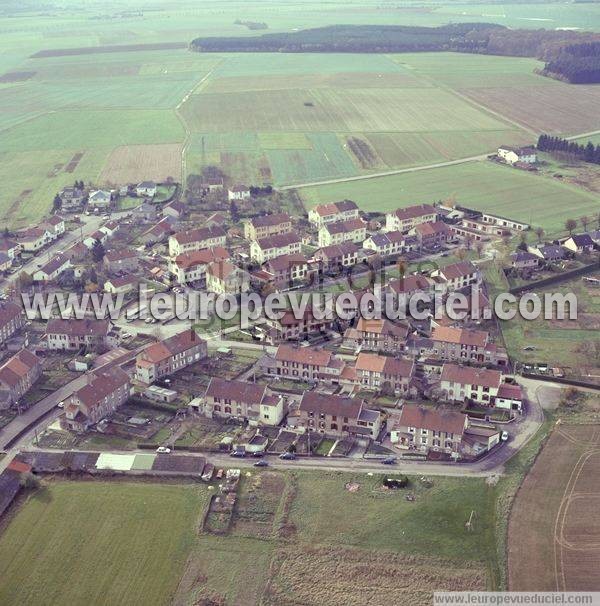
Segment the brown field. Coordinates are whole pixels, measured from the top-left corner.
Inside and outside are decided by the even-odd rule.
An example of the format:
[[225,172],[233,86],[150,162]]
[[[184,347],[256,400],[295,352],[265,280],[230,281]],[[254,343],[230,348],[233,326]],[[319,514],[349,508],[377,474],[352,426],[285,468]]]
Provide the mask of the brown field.
[[272,561],[270,578],[262,602],[267,605],[288,606],[300,604],[307,606],[316,606],[326,603],[331,606],[360,606],[364,604],[375,606],[385,606],[389,604],[409,604],[413,606],[430,605],[432,600],[431,587],[436,587],[438,591],[474,591],[486,589],[486,571],[469,564],[460,567],[453,563],[432,558],[385,552],[375,552],[349,548],[323,547],[312,547],[295,545],[276,550]]
[[534,86],[518,88],[500,87],[461,89],[460,93],[514,121],[537,132],[569,134],[583,133],[600,129],[600,115],[597,109],[600,105],[600,87],[581,85],[574,86],[560,83],[555,86]]
[[508,550],[509,588],[516,591],[600,591],[600,578],[597,573],[600,566],[600,518],[598,514],[600,502],[600,425],[569,425],[556,427],[518,492],[510,517]]
[[100,175],[100,182],[117,184],[138,182],[144,180],[164,181],[168,177],[172,177],[176,182],[181,180],[181,156],[182,148],[181,144],[158,144],[156,145],[134,145],[122,146],[115,148],[109,157]]
[[41,58],[65,56],[83,55],[109,53],[130,52],[178,49],[182,49],[187,48],[187,44],[180,42],[168,42],[164,43],[152,43],[140,44],[118,45],[106,45],[91,47],[61,48],[41,50],[30,56],[30,58]]
[[8,83],[21,82],[26,81],[32,78],[36,73],[35,71],[21,71],[17,72],[8,72],[0,76],[0,83]]
[[85,154],[85,152],[78,152],[73,155],[73,156],[65,168],[65,172],[71,173],[75,172],[74,171]]

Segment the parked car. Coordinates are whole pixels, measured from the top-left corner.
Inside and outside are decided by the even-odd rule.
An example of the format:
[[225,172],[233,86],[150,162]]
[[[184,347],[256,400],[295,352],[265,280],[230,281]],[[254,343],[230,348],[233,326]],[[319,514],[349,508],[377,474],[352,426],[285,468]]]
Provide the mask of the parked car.
[[280,459],[285,460],[294,460],[296,459],[296,455],[294,453],[288,452],[283,452],[279,457]]
[[235,450],[230,453],[231,458],[232,457],[240,458],[244,458],[246,454],[245,451]]
[[57,404],[57,408],[62,409],[64,408],[64,401],[63,403],[62,401]]
[[256,462],[255,462],[253,466],[256,467],[265,467],[269,465],[269,463],[265,460],[260,460]]
[[157,454],[158,453],[165,454],[169,454],[171,451],[171,449],[163,446],[161,446],[156,449]]
[[396,463],[396,458],[394,457],[388,457],[382,460],[382,464],[387,465],[395,465]]
[[509,437],[509,433],[506,431],[502,431],[501,436],[501,440],[504,441],[508,441]]

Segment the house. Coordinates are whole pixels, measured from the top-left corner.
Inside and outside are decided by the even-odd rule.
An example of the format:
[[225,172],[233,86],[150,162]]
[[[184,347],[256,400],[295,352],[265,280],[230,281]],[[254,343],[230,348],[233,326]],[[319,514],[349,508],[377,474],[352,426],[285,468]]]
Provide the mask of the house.
[[7,408],[18,401],[21,397],[27,393],[40,376],[42,372],[42,366],[39,359],[33,353],[26,349],[21,350],[0,365],[0,408]]
[[144,199],[140,204],[131,210],[131,214],[133,219],[136,223],[145,222],[153,222],[158,219],[159,211],[159,206]]
[[15,259],[21,255],[22,248],[19,242],[9,239],[3,237],[0,241],[0,252],[4,253],[11,261]]
[[82,209],[86,195],[85,190],[74,187],[65,187],[59,194],[61,202],[61,210],[64,212],[77,212]]
[[13,261],[12,260],[5,252],[0,251],[0,272],[5,272],[9,270],[12,266]]
[[451,232],[447,224],[441,221],[433,221],[435,222],[422,223],[417,225],[409,231],[409,235],[415,235],[418,239],[419,245],[424,248],[437,248],[444,245],[451,236]]
[[570,237],[563,243],[563,247],[572,252],[580,254],[587,254],[594,250],[595,246],[594,241],[588,232],[583,234],[577,234]]
[[140,241],[146,245],[151,245],[166,241],[173,233],[173,225],[171,217],[167,216],[162,219],[150,228],[140,236]]
[[508,383],[504,382],[500,386],[494,402],[495,407],[521,413],[523,409],[524,396],[521,386],[515,383]]
[[84,347],[95,348],[107,345],[108,336],[111,326],[110,321],[106,319],[97,320],[89,319],[75,321],[63,319],[53,319],[48,321],[46,329],[46,341],[48,350],[78,350]]
[[206,270],[206,287],[209,292],[213,292],[219,294],[237,294],[248,291],[249,287],[249,278],[248,273],[226,260],[220,260],[209,263]]
[[169,237],[169,256],[174,257],[183,253],[195,251],[211,247],[224,247],[226,243],[226,231],[221,227],[205,227],[179,232]]
[[356,219],[359,217],[359,210],[357,205],[353,201],[347,200],[334,203],[317,205],[313,209],[309,210],[308,217],[309,222],[318,229],[327,223]]
[[460,457],[464,435],[469,423],[467,415],[460,412],[434,409],[406,403],[403,407],[400,417],[391,433],[391,441],[401,449],[406,449],[421,452],[427,454],[430,450]]
[[250,255],[253,260],[261,264],[273,258],[284,255],[300,253],[302,244],[301,238],[297,233],[287,232],[252,241],[250,248]]
[[93,249],[96,244],[99,243],[104,245],[108,239],[108,235],[103,231],[97,230],[90,235],[84,238],[83,243],[89,250]]
[[447,326],[436,326],[433,331],[431,337],[432,349],[426,353],[431,356],[447,361],[454,362],[481,364],[489,364],[499,366],[508,366],[508,356],[505,349],[497,346],[490,342],[488,331],[477,330]]
[[504,146],[498,148],[497,156],[508,164],[513,166],[517,163],[530,164],[535,164],[537,161],[537,154],[534,147],[522,147],[520,148],[516,147]]
[[540,258],[539,256],[527,251],[516,251],[510,255],[511,263],[511,267],[517,270],[530,269],[534,269],[539,267],[540,262]]
[[491,224],[514,231],[524,231],[530,228],[529,224],[502,217],[498,215],[487,213],[481,213],[481,220],[482,222]]
[[302,340],[306,339],[311,335],[325,332],[331,329],[335,320],[325,318],[321,319],[315,318],[308,306],[300,318],[296,318],[294,314],[291,310],[286,311],[280,318],[273,319],[267,318],[268,334],[270,342],[277,343],[283,340]]
[[353,267],[358,261],[358,257],[359,247],[355,244],[351,242],[345,242],[341,244],[322,247],[314,253],[314,259],[320,263],[321,269],[324,273],[340,271],[342,268]]
[[136,195],[140,197],[153,198],[157,191],[157,184],[152,181],[143,181],[136,186]]
[[28,253],[35,253],[53,241],[55,238],[54,233],[43,227],[33,227],[21,231],[17,235],[22,251]]
[[206,286],[206,270],[209,264],[215,262],[229,260],[229,252],[221,246],[217,246],[181,254],[173,258],[169,259],[169,270],[179,284],[186,284],[197,283]]
[[403,359],[366,352],[361,352],[358,356],[355,365],[356,374],[359,385],[363,388],[399,395],[407,395],[411,390],[411,383],[415,370],[415,365],[412,359]]
[[292,223],[288,213],[274,213],[272,214],[262,215],[251,219],[245,222],[244,227],[244,238],[249,241],[256,240],[271,236],[290,232],[292,228]]
[[404,233],[400,231],[390,231],[375,234],[367,238],[363,243],[363,248],[373,251],[383,257],[400,254],[411,250],[406,244],[406,237]]
[[443,281],[447,291],[454,291],[475,284],[481,284],[481,275],[478,269],[469,261],[463,261],[451,264],[431,272],[431,276],[435,278],[439,278]]
[[289,286],[294,282],[300,281],[306,278],[308,271],[308,264],[306,258],[299,252],[294,254],[282,255],[269,260],[264,265],[266,271],[272,274],[273,278],[273,283],[278,287],[284,287]]
[[284,405],[282,396],[271,393],[267,386],[258,384],[235,380],[227,380],[212,376],[204,396],[204,408],[206,416],[221,418],[233,418],[244,421],[249,421],[253,424],[276,426],[280,424],[284,415]]
[[48,230],[53,240],[59,238],[65,231],[65,224],[64,220],[60,215],[54,214],[48,219],[42,222],[40,226],[41,227]]
[[251,197],[250,188],[245,185],[237,184],[228,189],[228,201],[240,201],[248,199]]
[[409,331],[409,327],[403,324],[394,323],[387,319],[367,319],[360,317],[355,328],[348,328],[344,335],[344,346],[364,351],[369,351],[382,352],[396,354],[404,351]]
[[121,226],[120,222],[116,220],[109,220],[99,227],[99,231],[101,231],[106,234],[108,238],[113,237],[119,230]]
[[205,340],[199,337],[193,329],[189,329],[146,347],[136,358],[136,379],[145,384],[150,384],[161,378],[172,374],[206,357],[207,353],[207,344]]
[[418,293],[423,293],[430,294],[434,292],[435,283],[432,279],[426,276],[418,274],[411,274],[401,278],[390,280],[387,286],[387,291],[394,296],[398,298],[399,305],[399,309],[403,306],[400,304],[408,305],[410,297]]
[[129,399],[131,387],[129,377],[120,367],[116,366],[109,370],[101,371],[88,375],[88,383],[71,395],[65,406],[65,424],[74,431],[81,432],[85,431],[106,417],[113,413]]
[[502,371],[458,365],[453,363],[445,363],[442,370],[440,388],[444,398],[449,401],[464,402],[468,400],[487,406],[492,405],[502,382]]
[[187,209],[186,205],[182,202],[178,201],[174,201],[164,207],[162,211],[163,216],[169,216],[176,220],[182,219],[187,213]]
[[529,246],[528,247],[527,251],[537,256],[545,262],[550,263],[558,262],[564,260],[567,256],[567,252],[561,245],[548,244],[543,245]]
[[135,276],[131,274],[128,274],[119,276],[108,279],[104,284],[104,291],[111,294],[125,294],[134,290],[139,283],[139,279]]
[[399,231],[407,233],[419,224],[424,223],[428,223],[436,221],[438,217],[438,212],[436,208],[428,204],[422,204],[398,209],[394,211],[386,214],[386,222],[385,231]]
[[367,408],[361,399],[348,397],[339,395],[325,394],[314,391],[306,391],[303,395],[297,411],[298,419],[298,427],[304,428],[308,433],[313,432],[334,437],[355,436],[374,440],[378,438],[381,427],[381,412]]
[[116,273],[121,271],[134,272],[138,270],[139,266],[139,260],[137,251],[129,248],[123,248],[121,249],[113,249],[106,251],[103,262],[108,271]]
[[217,192],[223,190],[224,184],[224,180],[222,176],[216,175],[206,175],[205,177],[204,175],[200,184],[200,188],[201,188],[207,192],[212,193]]
[[349,241],[360,245],[366,238],[366,224],[361,218],[355,218],[342,221],[324,223],[319,229],[318,236],[318,245],[321,247],[334,245]]
[[335,384],[339,383],[340,375],[346,365],[330,351],[315,347],[286,344],[280,344],[275,355],[275,362],[274,373],[280,377],[307,382],[327,381]]
[[0,302],[0,345],[6,342],[17,331],[24,325],[25,321],[24,317],[22,314],[22,308],[18,305],[12,302]]
[[68,255],[62,254],[58,254],[54,256],[47,262],[39,267],[32,275],[32,279],[37,282],[53,281],[57,279],[63,272],[72,267],[71,259]]
[[95,209],[105,209],[110,207],[111,201],[111,192],[104,190],[94,190],[89,193],[88,200],[88,207]]
[[228,217],[225,213],[221,212],[214,212],[205,220],[204,225],[207,227],[214,227],[218,226],[223,227],[228,223]]

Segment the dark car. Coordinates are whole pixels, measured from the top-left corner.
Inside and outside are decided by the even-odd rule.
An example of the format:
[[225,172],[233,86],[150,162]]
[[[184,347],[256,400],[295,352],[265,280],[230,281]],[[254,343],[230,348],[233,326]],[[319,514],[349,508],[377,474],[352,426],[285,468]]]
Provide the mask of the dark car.
[[280,455],[279,458],[283,460],[295,460],[296,458],[295,454],[290,452],[285,452]]
[[392,465],[396,464],[396,458],[392,457],[389,457],[382,460],[382,464],[387,465]]
[[269,465],[269,463],[265,460],[260,460],[256,462],[255,462],[253,466],[256,467],[265,467]]
[[246,451],[237,451],[235,450],[230,453],[231,458],[232,457],[240,458],[244,458],[246,453],[244,452]]
[[265,455],[264,454],[263,452],[254,452],[252,455],[253,457],[257,458],[261,458]]

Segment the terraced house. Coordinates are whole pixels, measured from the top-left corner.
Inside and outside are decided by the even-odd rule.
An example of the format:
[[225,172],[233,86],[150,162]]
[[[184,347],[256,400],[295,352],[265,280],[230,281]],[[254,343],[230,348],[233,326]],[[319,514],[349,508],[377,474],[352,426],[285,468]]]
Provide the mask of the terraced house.
[[482,364],[489,364],[504,366],[508,366],[508,357],[504,348],[498,347],[490,341],[489,333],[485,331],[445,326],[439,326],[434,329],[431,337],[432,347],[429,353],[433,356],[446,361],[455,362]]
[[367,319],[360,317],[355,327],[351,327],[347,329],[344,335],[344,345],[362,350],[389,353],[399,353],[405,350],[409,330],[408,326],[404,324],[394,323],[386,319]]
[[145,384],[150,384],[159,379],[172,374],[195,362],[199,361],[207,356],[207,344],[205,340],[199,337],[194,330],[189,329],[147,347],[136,357],[136,369],[135,376],[137,380]]
[[109,370],[97,372],[88,376],[88,383],[73,394],[69,399],[65,407],[65,423],[69,429],[79,432],[85,431],[112,413],[129,399],[131,387],[129,376],[121,368],[116,367]]
[[291,232],[292,226],[291,219],[287,213],[273,213],[252,218],[245,223],[244,228],[244,235],[245,239],[250,241],[257,240],[274,235]]
[[435,278],[439,278],[443,283],[448,292],[461,289],[472,285],[481,283],[481,274],[475,265],[470,261],[464,261],[451,264],[432,272],[431,276]]
[[206,286],[206,271],[209,264],[218,261],[224,261],[230,258],[229,252],[224,247],[218,246],[195,251],[179,254],[174,258],[169,259],[168,267],[170,272],[175,278],[180,285],[196,283],[200,286]]
[[42,374],[42,369],[41,362],[35,354],[26,349],[22,350],[4,362],[0,367],[0,408],[7,408],[16,402],[31,389],[33,385]]
[[99,320],[89,319],[74,321],[63,319],[53,319],[48,322],[46,329],[46,338],[47,348],[51,350],[78,350],[84,347],[91,348],[98,348],[107,345],[108,335],[111,328],[110,320],[105,319]]
[[24,325],[25,321],[24,317],[21,312],[22,311],[20,306],[11,302],[0,303],[0,344],[4,343],[18,330]]
[[358,384],[363,388],[396,394],[408,394],[416,391],[411,384],[415,369],[414,361],[412,360],[380,355],[373,353],[362,352],[358,355],[355,365]]
[[374,251],[382,257],[400,254],[412,250],[411,241],[400,231],[391,231],[387,233],[383,232],[375,234],[365,239],[363,243],[363,248]]
[[355,436],[374,440],[378,438],[381,427],[381,415],[379,411],[367,408],[361,399],[336,395],[324,394],[313,391],[308,391],[303,394],[298,409],[290,421],[306,431],[318,433],[334,437]]
[[338,383],[345,366],[344,362],[330,351],[324,349],[312,347],[304,347],[287,344],[280,344],[275,355],[275,366],[274,371],[277,376],[294,380],[299,380],[308,382],[327,381],[334,383]]
[[294,282],[303,280],[307,277],[308,271],[308,264],[306,258],[299,252],[294,254],[284,255],[271,259],[265,263],[264,267],[273,277],[273,283],[279,287],[286,286]]
[[302,244],[300,236],[292,232],[288,232],[252,241],[250,248],[250,255],[253,260],[261,264],[269,260],[279,256],[300,253]]
[[318,229],[325,224],[359,218],[359,209],[355,202],[348,200],[344,200],[334,203],[317,205],[313,209],[309,210],[308,217],[310,223]]
[[227,380],[216,377],[212,377],[204,396],[204,412],[208,417],[227,418],[233,418],[243,421],[248,421],[253,424],[272,425],[280,425],[284,415],[284,402],[281,395],[271,393],[267,386],[236,380]]
[[339,244],[349,241],[360,245],[366,239],[366,224],[361,218],[356,218],[343,221],[326,223],[319,228],[318,237],[318,245],[321,247]]
[[485,405],[492,405],[502,382],[502,375],[501,371],[459,365],[447,362],[443,367],[441,377],[440,388],[444,398],[450,401],[464,402],[468,400]]
[[424,223],[435,222],[438,218],[438,212],[436,208],[428,204],[422,204],[398,209],[394,211],[386,214],[386,220],[385,231],[400,231],[404,233],[408,233],[418,225]]
[[355,244],[351,242],[345,242],[337,245],[326,246],[316,251],[314,257],[320,264],[322,271],[327,272],[338,271],[341,269],[353,266],[358,262],[358,257],[359,247]]
[[212,247],[224,247],[226,243],[226,231],[222,228],[217,226],[215,227],[206,227],[179,232],[169,237],[169,256],[175,257],[181,254]]

